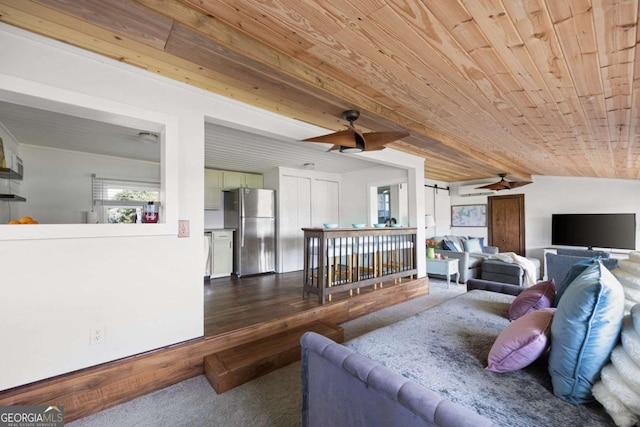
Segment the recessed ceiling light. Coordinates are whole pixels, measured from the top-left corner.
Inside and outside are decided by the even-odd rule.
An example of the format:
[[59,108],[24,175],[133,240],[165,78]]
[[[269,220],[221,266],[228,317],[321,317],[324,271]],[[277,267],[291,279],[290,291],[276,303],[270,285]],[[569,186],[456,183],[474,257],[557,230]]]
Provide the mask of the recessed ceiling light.
[[148,132],[139,132],[138,134],[138,138],[140,142],[149,143],[156,143],[158,139],[158,135],[154,133]]

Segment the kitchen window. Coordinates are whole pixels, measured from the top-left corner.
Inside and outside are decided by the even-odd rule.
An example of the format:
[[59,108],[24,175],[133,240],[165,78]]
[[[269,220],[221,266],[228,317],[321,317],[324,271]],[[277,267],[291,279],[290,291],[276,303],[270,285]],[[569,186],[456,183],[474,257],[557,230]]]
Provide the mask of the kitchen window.
[[99,177],[93,174],[92,178],[93,206],[99,217],[99,222],[104,223],[141,223],[144,206],[151,202],[158,205],[160,201],[160,182],[152,180],[137,180]]

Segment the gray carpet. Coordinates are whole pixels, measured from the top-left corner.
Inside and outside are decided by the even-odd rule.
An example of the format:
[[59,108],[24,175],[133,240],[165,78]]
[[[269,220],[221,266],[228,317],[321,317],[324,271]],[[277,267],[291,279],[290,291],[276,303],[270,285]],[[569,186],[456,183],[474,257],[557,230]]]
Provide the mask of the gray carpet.
[[[219,395],[212,388],[203,375],[188,380],[105,410],[98,413],[67,424],[71,427],[186,426],[248,426],[257,427],[261,426],[278,427],[299,426],[301,401],[300,390],[300,362],[288,366]],[[466,285],[453,285],[448,289],[444,280],[430,279],[431,293],[412,300],[359,318],[341,325],[345,331],[345,340],[349,340],[371,331],[404,319],[449,299],[466,291]]]
[[507,327],[509,307],[514,298],[510,295],[476,290],[406,319],[349,341],[345,345],[360,354],[380,363],[403,376],[436,392],[441,396],[475,411],[500,426],[519,427],[543,426],[566,427],[594,427],[615,426],[599,404],[583,405],[574,405],[557,398],[552,391],[551,381],[545,356],[523,369],[499,374],[485,370],[488,354],[498,335]]

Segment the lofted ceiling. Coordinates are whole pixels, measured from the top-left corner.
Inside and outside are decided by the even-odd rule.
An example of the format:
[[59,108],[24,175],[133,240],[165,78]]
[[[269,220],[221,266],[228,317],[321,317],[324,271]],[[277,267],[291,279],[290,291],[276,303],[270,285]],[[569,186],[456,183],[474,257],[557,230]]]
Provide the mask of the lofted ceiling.
[[410,136],[389,146],[425,158],[425,177],[448,182],[485,178],[506,172],[509,178],[529,179],[531,175],[575,176],[632,179],[640,179],[640,102],[637,79],[640,74],[637,40],[638,0],[234,0],[0,0],[0,20],[11,24],[279,114],[333,130],[344,129],[341,111],[358,108],[363,113],[355,125],[365,131],[408,130]]

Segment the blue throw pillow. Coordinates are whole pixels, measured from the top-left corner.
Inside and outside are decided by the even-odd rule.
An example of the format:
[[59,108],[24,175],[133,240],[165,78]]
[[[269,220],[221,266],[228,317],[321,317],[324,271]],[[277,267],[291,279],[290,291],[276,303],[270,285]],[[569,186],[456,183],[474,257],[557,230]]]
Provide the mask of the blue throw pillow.
[[554,395],[574,404],[586,403],[594,400],[591,391],[592,387],[599,377],[601,369],[606,364],[617,341],[620,333],[624,311],[624,289],[611,272],[604,267],[601,262],[597,261],[586,268],[568,287],[558,305],[551,327],[551,347],[548,366],[551,377]]
[[451,251],[458,251],[458,250],[455,246],[452,241],[447,240],[443,240],[442,242],[443,246],[443,249]]
[[569,285],[585,270],[594,263],[599,261],[601,259],[598,257],[594,257],[579,261],[572,265],[570,269],[560,284],[556,288],[556,295],[554,300],[553,307],[557,307],[560,299]]

